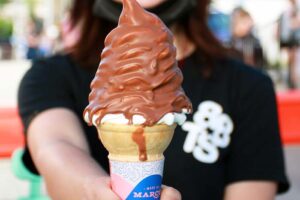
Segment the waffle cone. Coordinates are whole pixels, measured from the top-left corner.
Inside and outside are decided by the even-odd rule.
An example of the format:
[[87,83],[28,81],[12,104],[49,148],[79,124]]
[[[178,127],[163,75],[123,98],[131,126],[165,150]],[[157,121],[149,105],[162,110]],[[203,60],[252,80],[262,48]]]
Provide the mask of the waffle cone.
[[133,140],[133,135],[137,131],[135,130],[143,128],[143,135],[145,138],[147,160],[144,161],[153,161],[160,160],[164,158],[163,153],[166,149],[170,143],[172,139],[176,125],[170,126],[162,124],[149,127],[145,127],[133,125],[107,124],[101,124],[98,128],[99,137],[101,141],[105,147],[109,152],[109,159],[111,160],[127,162],[140,162],[140,153],[138,144]]

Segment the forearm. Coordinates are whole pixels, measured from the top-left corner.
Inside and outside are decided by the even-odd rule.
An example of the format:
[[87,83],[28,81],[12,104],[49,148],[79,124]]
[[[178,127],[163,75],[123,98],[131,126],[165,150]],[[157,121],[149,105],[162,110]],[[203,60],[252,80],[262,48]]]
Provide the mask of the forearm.
[[120,200],[112,191],[110,185],[110,179],[106,173],[95,161],[91,156],[89,152],[89,146],[79,120],[77,116],[70,110],[62,108],[54,108],[39,113],[31,122],[27,132],[27,144],[34,162],[42,176],[45,178],[47,189],[52,200],[93,200],[97,199],[102,200]]
[[252,199],[259,200],[274,200],[275,198],[277,188],[277,184],[275,182],[263,181],[246,181],[242,182],[243,181],[235,183],[234,183],[226,187],[224,200],[241,200],[239,199],[248,200],[254,200]]
[[90,180],[100,177],[107,176],[106,172],[93,160],[87,152],[73,145],[63,141],[57,141],[50,144],[33,153],[33,157],[36,164],[40,172],[45,179],[48,192],[52,199],[70,199],[74,200],[79,199],[83,199],[85,188],[85,184]]

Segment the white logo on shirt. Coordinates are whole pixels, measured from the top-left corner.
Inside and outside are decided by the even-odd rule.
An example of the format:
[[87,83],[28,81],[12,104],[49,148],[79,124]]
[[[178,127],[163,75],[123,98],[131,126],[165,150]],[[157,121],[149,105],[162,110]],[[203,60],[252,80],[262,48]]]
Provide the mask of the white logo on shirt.
[[218,148],[226,148],[230,143],[230,136],[233,130],[233,123],[231,119],[228,115],[223,113],[223,108],[218,104],[212,101],[203,101],[198,107],[198,111],[194,114],[193,118],[194,122],[185,122],[182,127],[183,130],[188,132],[183,148],[186,153],[192,153],[195,159],[201,162],[206,163],[214,163],[218,160],[219,156],[219,152]]

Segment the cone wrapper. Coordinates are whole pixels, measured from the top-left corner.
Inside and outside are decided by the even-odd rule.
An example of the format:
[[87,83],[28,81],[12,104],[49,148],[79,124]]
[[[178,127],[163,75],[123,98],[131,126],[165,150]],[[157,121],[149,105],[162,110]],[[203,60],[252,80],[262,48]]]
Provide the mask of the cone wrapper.
[[130,125],[103,124],[98,127],[99,138],[109,152],[110,171],[112,187],[113,191],[123,200],[140,199],[155,200],[160,199],[161,186],[164,166],[164,158],[163,153],[171,142],[176,125],[171,126],[163,125],[157,125],[150,127],[145,127]]

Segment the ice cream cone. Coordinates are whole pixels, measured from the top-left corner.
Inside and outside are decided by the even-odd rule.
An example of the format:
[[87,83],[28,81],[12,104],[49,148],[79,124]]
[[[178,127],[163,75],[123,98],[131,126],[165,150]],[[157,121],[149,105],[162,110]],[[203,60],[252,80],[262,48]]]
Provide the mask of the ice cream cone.
[[153,161],[160,160],[164,158],[163,153],[166,149],[170,143],[172,139],[176,125],[170,126],[162,124],[149,127],[145,127],[133,125],[129,125],[113,124],[105,123],[107,124],[101,124],[98,128],[99,137],[101,141],[109,152],[109,159],[111,160],[127,162],[137,162],[141,161],[141,157],[143,156],[139,145],[134,139],[135,135],[141,134],[137,137],[143,137],[145,142],[145,150],[146,158],[142,159],[144,161]]
[[162,177],[163,173],[164,159],[163,153],[171,142],[176,125],[170,126],[164,124],[147,127],[132,125],[126,125],[105,123],[98,126],[99,137],[105,148],[109,151],[110,171],[112,189],[122,200],[139,199],[145,198],[150,199],[159,199],[160,195]]
[[84,118],[89,124],[97,127],[100,139],[109,153],[110,173],[112,190],[123,200],[140,199],[156,200],[160,198],[162,180],[164,164],[164,152],[172,140],[176,124],[182,124],[186,119],[185,114],[192,112],[192,105],[181,86],[183,77],[176,60],[176,49],[173,44],[174,38],[167,26],[155,15],[147,11],[134,0],[123,0],[123,9],[117,27],[109,33],[104,42],[105,46],[101,55],[101,61],[95,76],[91,84],[91,92],[89,96],[89,103],[84,112]]

